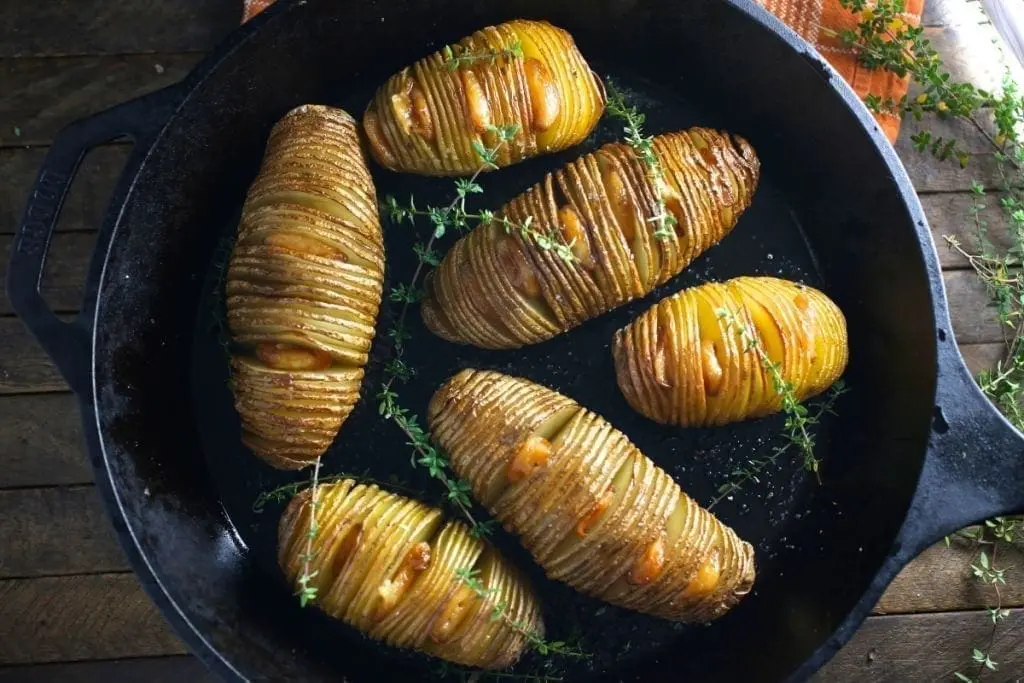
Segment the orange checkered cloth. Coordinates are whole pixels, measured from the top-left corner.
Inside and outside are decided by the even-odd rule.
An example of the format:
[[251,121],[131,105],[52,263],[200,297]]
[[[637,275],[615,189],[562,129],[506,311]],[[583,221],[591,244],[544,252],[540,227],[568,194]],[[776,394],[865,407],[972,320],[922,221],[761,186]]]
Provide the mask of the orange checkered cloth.
[[[853,49],[845,46],[835,34],[844,29],[854,29],[857,23],[856,16],[841,6],[839,0],[756,0],[819,50],[862,99],[870,94],[898,101],[907,91],[910,78],[901,78],[889,72],[868,69],[860,65]],[[894,141],[899,132],[900,118],[891,112],[875,115],[890,141]],[[902,17],[905,22],[915,27],[919,24],[925,0],[905,0],[905,11]],[[272,4],[276,0],[244,0],[243,23]]]

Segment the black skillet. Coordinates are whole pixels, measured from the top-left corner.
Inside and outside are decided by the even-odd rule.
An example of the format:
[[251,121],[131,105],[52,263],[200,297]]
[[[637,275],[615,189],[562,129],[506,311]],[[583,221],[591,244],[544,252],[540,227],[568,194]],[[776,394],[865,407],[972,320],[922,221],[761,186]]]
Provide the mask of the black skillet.
[[[10,264],[8,291],[12,302],[79,396],[95,477],[124,548],[152,598],[200,659],[228,680],[433,680],[438,662],[379,646],[295,602],[273,566],[273,533],[280,505],[255,514],[251,505],[261,490],[301,477],[268,470],[240,448],[218,333],[222,303],[217,294],[226,241],[272,125],[287,109],[304,102],[332,102],[360,114],[374,87],[403,65],[484,25],[519,16],[547,19],[571,31],[596,72],[614,78],[648,114],[651,133],[703,123],[749,137],[763,161],[763,179],[752,206],[732,234],[661,291],[548,343],[516,353],[483,352],[444,343],[417,326],[410,361],[423,370],[402,392],[403,402],[421,412],[436,384],[462,366],[489,367],[541,381],[603,413],[705,505],[733,468],[778,444],[779,416],[710,431],[661,429],[630,411],[616,390],[609,351],[611,333],[664,293],[710,279],[757,273],[789,276],[826,289],[848,317],[852,359],[837,416],[821,428],[822,485],[803,475],[794,462],[780,463],[764,481],[717,505],[714,512],[756,545],[760,573],[755,592],[728,616],[707,627],[677,626],[603,605],[546,580],[511,538],[497,539],[511,558],[534,575],[553,637],[578,636],[594,657],[582,664],[527,658],[520,671],[550,666],[568,680],[802,680],[819,668],[852,634],[897,571],[942,534],[988,516],[1024,509],[1024,441],[977,391],[955,347],[934,248],[920,206],[899,161],[853,93],[810,47],[749,0],[520,0],[498,3],[459,1],[353,3],[309,0],[281,4],[236,32],[182,83],[67,126],[50,150],[28,204]],[[126,134],[136,145],[100,231],[80,317],[68,324],[53,316],[38,293],[38,281],[60,206],[86,149]],[[439,487],[412,468],[398,431],[375,417],[374,400],[386,338],[379,333],[361,403],[326,459],[326,470],[356,472],[411,488],[427,500],[440,500]],[[584,146],[485,176],[487,206],[495,207],[565,161],[618,135],[618,124],[605,121]],[[376,172],[378,191],[442,201],[452,183]],[[390,282],[408,279],[412,236],[408,227],[386,225]]]

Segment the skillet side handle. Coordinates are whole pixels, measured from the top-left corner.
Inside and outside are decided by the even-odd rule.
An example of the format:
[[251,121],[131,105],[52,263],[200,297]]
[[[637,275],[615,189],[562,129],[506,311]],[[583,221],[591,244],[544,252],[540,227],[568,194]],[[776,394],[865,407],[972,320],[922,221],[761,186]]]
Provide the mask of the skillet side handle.
[[1024,512],[1024,438],[983,394],[968,371],[952,339],[940,345],[938,383],[929,448],[915,496],[898,540],[897,554],[908,562],[921,550],[956,530],[995,516]]
[[[9,263],[6,286],[8,298],[14,310],[52,359],[72,390],[79,394],[85,388],[89,372],[89,329],[78,320],[65,323],[52,312],[40,294],[40,286],[50,242],[68,191],[84,156],[91,148],[121,137],[128,137],[134,144],[134,150],[126,166],[126,172],[136,168],[181,101],[180,86],[171,86],[72,123],[61,130],[49,150],[37,177],[17,231]],[[94,254],[106,253],[111,231],[101,231]]]

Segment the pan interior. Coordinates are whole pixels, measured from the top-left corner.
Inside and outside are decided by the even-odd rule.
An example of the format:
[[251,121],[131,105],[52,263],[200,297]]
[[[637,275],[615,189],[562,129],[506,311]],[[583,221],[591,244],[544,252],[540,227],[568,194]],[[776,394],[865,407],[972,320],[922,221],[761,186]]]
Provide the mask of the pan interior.
[[[550,639],[576,639],[592,657],[580,662],[528,656],[519,667],[578,680],[601,678],[651,680],[714,672],[715,681],[783,676],[825,639],[862,593],[885,556],[906,507],[923,452],[934,385],[934,324],[922,251],[905,203],[860,126],[817,68],[757,28],[714,60],[709,38],[691,22],[743,38],[751,28],[734,7],[702,3],[667,16],[618,8],[624,28],[650,38],[641,45],[605,28],[589,10],[569,11],[558,2],[543,11],[526,3],[463,17],[435,34],[449,41],[478,26],[520,14],[545,17],[572,30],[595,72],[614,81],[646,115],[649,134],[705,124],[749,138],[762,159],[762,179],[752,204],[733,232],[662,289],[548,342],[519,351],[484,351],[445,342],[427,332],[413,311],[407,360],[419,373],[400,389],[401,403],[422,416],[433,389],[462,367],[489,368],[528,378],[564,393],[607,418],[705,506],[733,471],[783,445],[781,415],[714,429],[663,428],[631,411],[617,390],[610,352],[611,335],[655,301],[686,286],[743,275],[771,275],[803,281],[832,295],[848,317],[851,342],[850,391],[816,430],[823,483],[802,471],[792,452],[713,511],[757,548],[758,580],[753,594],[727,616],[706,628],[673,624],[599,603],[547,579],[514,539],[499,531],[495,542],[531,577],[543,602]],[[370,72],[342,76],[325,67],[359,46],[324,45],[341,10],[315,3],[267,25],[266,39],[245,45],[193,95],[192,108],[175,121],[135,188],[108,264],[98,318],[97,393],[112,477],[126,500],[130,525],[158,519],[140,538],[188,611],[196,611],[215,647],[252,677],[337,672],[372,678],[386,664],[398,679],[427,680],[438,673],[437,661],[380,646],[310,609],[301,610],[275,568],[276,525],[282,504],[252,508],[261,493],[307,476],[270,470],[241,446],[228,380],[221,285],[230,237],[270,126],[290,107],[305,101],[329,102],[359,115],[383,74],[436,47],[414,28],[417,10],[385,10],[383,35],[408,39]],[[360,402],[324,459],[324,471],[368,477],[436,504],[444,497],[440,485],[412,466],[403,434],[378,417],[375,398],[390,349],[386,333],[398,308],[385,300]],[[606,117],[587,141],[574,149],[482,176],[485,193],[473,206],[494,209],[567,161],[621,135],[621,123]],[[453,181],[396,175],[372,168],[379,198],[415,194],[419,205],[449,202]],[[386,286],[408,281],[415,264],[411,245],[426,235],[427,226],[392,225],[383,217],[388,260]],[[175,558],[166,536],[179,523],[199,528],[220,552],[208,557],[194,548]],[[760,71],[758,62],[774,57],[791,79],[789,94],[771,90],[780,77]],[[228,604],[255,634],[234,637],[217,605]],[[206,580],[208,564],[226,578],[197,590],[183,582]],[[143,484],[165,506],[156,512],[138,495]],[[253,60],[283,55],[257,79]],[[277,94],[256,83],[295,80]],[[373,25],[352,8],[352,20]]]

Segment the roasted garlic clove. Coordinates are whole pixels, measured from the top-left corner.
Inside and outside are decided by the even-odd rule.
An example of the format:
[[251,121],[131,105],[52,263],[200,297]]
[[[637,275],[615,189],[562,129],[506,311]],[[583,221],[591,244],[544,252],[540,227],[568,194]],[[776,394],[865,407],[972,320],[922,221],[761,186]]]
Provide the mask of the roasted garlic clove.
[[[606,421],[561,394],[528,381],[490,371],[462,370],[434,394],[427,415],[432,435],[449,456],[456,473],[470,484],[474,495],[508,529],[517,534],[547,575],[587,594],[620,606],[675,621],[707,621],[725,613],[750,591],[755,575],[753,547],[686,496],[675,482]],[[521,467],[522,461],[543,461],[543,466]]]
[[[343,621],[371,637],[397,647],[412,649],[466,666],[500,670],[516,662],[528,645],[523,630],[543,636],[544,628],[537,599],[523,577],[509,565],[493,547],[473,536],[463,523],[444,519],[441,511],[381,489],[348,479],[316,488],[316,535],[309,536],[312,493],[308,488],[293,499],[282,516],[278,531],[278,562],[288,581],[300,590],[302,576],[308,573],[308,586],[317,590],[314,604],[329,615]],[[459,575],[473,571],[487,597],[470,588]],[[501,605],[505,617],[493,620],[494,609]]]
[[516,126],[517,136],[498,151],[497,166],[504,167],[541,154],[563,150],[584,140],[601,118],[606,100],[603,85],[584,60],[569,33],[544,21],[516,20],[488,27],[401,70],[380,87],[365,111],[363,122],[371,153],[380,165],[395,171],[437,176],[467,175],[482,167],[475,146],[494,147],[497,141],[493,128]]
[[381,299],[384,252],[374,188],[360,148],[355,121],[344,111],[323,106],[305,105],[289,112],[272,129],[260,171],[247,194],[225,281],[228,326],[233,340],[243,351],[232,358],[234,401],[242,420],[242,442],[258,456],[277,468],[299,468],[310,464],[325,451],[357,401]]
[[[509,234],[494,224],[480,226],[458,241],[430,277],[421,310],[427,327],[440,336],[454,342],[495,349],[514,348],[543,341],[651,291],[677,274],[699,255],[724,237],[750,202],[759,176],[759,163],[751,147],[741,138],[697,127],[685,132],[655,136],[652,146],[662,168],[663,182],[655,182],[632,148],[620,143],[608,144],[553,173],[502,208],[502,215],[519,225],[528,220],[541,235],[560,235],[571,247],[572,258],[566,260],[517,233]],[[658,193],[678,223],[670,235],[655,238],[652,218],[659,213]]]
[[741,277],[722,283],[711,283],[684,290],[657,303],[628,326],[616,332],[613,348],[618,384],[627,401],[637,411],[659,423],[687,426],[714,426],[770,414],[781,410],[782,398],[764,361],[778,365],[784,380],[791,385],[799,401],[824,391],[841,376],[849,359],[846,320],[836,305],[821,292],[803,285],[771,277]]

